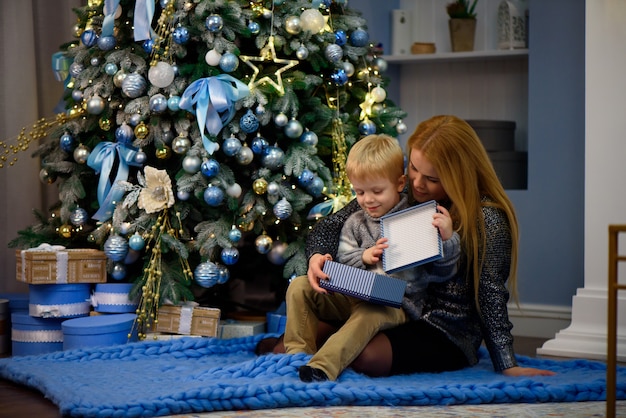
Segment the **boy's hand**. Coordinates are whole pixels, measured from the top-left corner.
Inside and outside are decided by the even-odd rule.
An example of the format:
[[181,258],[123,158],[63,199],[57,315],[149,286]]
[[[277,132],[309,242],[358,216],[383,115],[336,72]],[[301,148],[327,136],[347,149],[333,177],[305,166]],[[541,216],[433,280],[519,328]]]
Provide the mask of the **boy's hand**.
[[433,215],[433,224],[439,231],[441,237],[443,241],[445,241],[451,238],[453,233],[452,220],[448,210],[442,206],[438,205],[437,208],[438,212]]
[[381,238],[376,242],[375,246],[369,248],[364,251],[362,256],[362,260],[364,264],[369,265],[374,265],[380,261],[383,253],[384,249],[388,248],[389,245],[387,244],[388,238]]

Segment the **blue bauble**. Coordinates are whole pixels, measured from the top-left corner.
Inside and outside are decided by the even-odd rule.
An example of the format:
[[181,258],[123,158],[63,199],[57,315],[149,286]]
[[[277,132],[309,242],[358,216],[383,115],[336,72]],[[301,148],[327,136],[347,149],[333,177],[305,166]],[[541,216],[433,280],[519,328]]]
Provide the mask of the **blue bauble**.
[[69,152],[73,152],[73,150],[75,146],[75,140],[73,136],[68,133],[64,133],[60,138],[60,146],[62,150],[69,153]]
[[142,166],[147,162],[148,158],[146,153],[141,150],[135,154],[134,161],[141,166]]
[[134,131],[129,125],[124,122],[115,130],[115,135],[117,142],[128,145],[131,144],[134,136]]
[[239,259],[239,253],[238,249],[234,247],[229,247],[231,248],[226,248],[222,249],[221,254],[221,259],[224,264],[229,265],[234,265]]
[[340,86],[341,86],[345,85],[348,81],[349,78],[344,69],[335,69],[332,75],[330,76],[334,83]]
[[205,288],[209,288],[217,284],[219,276],[219,269],[214,263],[210,262],[203,262],[198,265],[194,271],[194,278],[196,282],[201,286]]
[[318,142],[318,137],[316,133],[312,131],[307,130],[301,135],[300,140],[303,144],[310,146],[316,146]]
[[284,162],[284,151],[280,148],[276,146],[271,146],[266,149],[265,155],[262,158],[262,165],[272,170],[276,170],[282,166]]
[[232,137],[228,137],[230,138],[225,139],[223,143],[221,148],[224,154],[227,156],[231,157],[236,155],[242,147],[242,145],[238,138]]
[[233,226],[228,235],[230,240],[234,243],[235,243],[239,242],[242,237],[242,232],[237,227]]
[[231,52],[227,52],[221,56],[219,63],[220,68],[225,72],[229,73],[236,70],[239,64],[239,60],[237,56]]
[[256,136],[252,141],[251,144],[251,148],[254,154],[263,154],[269,145],[268,141],[264,138],[260,136]]
[[115,48],[116,44],[116,40],[115,37],[111,36],[106,36],[98,38],[97,43],[98,48],[103,51],[109,51]]
[[208,30],[213,33],[221,31],[223,27],[224,21],[223,23],[223,18],[219,15],[211,15],[206,18],[205,25]]
[[347,42],[347,36],[344,30],[339,30],[335,32],[335,43],[340,46],[344,46]]
[[104,69],[106,74],[112,76],[113,76],[117,73],[118,69],[117,65],[113,63],[106,63]]
[[291,204],[284,198],[283,198],[275,204],[273,208],[273,212],[276,217],[281,220],[284,220],[290,217],[293,211]]
[[187,200],[191,197],[191,193],[189,191],[183,190],[178,190],[177,193],[177,199],[182,201],[186,201]]
[[325,52],[325,56],[327,60],[333,63],[336,63],[340,61],[343,57],[343,50],[340,45],[334,44],[330,44],[326,47]]
[[81,40],[86,47],[91,47],[97,44],[98,36],[95,31],[91,29],[86,29],[81,35]]
[[115,280],[121,280],[125,278],[127,273],[125,264],[124,263],[118,262],[113,265],[111,272],[111,277]]
[[321,196],[325,186],[323,181],[320,177],[316,176],[315,176],[312,181],[306,188],[307,190],[311,195],[315,197],[319,197]]
[[147,54],[151,54],[154,48],[154,42],[152,39],[148,39],[143,42],[142,47],[145,53],[146,52]]
[[168,102],[166,97],[163,94],[159,93],[152,96],[149,101],[149,108],[151,112],[156,113],[161,113],[165,111],[168,107]]
[[136,233],[129,238],[129,247],[133,250],[137,251],[141,251],[145,246],[145,240],[140,234]]
[[129,250],[129,248],[127,240],[121,236],[116,234],[112,234],[106,241],[103,248],[106,256],[110,259],[115,262],[119,262],[124,260]]
[[147,82],[143,76],[137,73],[133,73],[127,75],[122,82],[122,90],[124,94],[131,98],[135,98],[139,97],[144,94],[147,88]]
[[86,224],[88,220],[88,214],[86,210],[82,208],[75,208],[70,214],[69,221],[75,226],[81,226]]
[[359,132],[363,135],[370,135],[376,133],[376,126],[374,122],[369,119],[364,119],[366,120],[361,121],[358,126]]
[[303,127],[301,123],[297,120],[293,119],[289,121],[285,127],[284,131],[286,136],[293,139],[298,138],[302,135],[303,131]]
[[263,235],[258,236],[255,241],[255,247],[258,253],[262,254],[266,254],[271,250],[273,242],[272,238],[265,234],[261,234]]
[[213,159],[208,159],[210,160],[205,160],[201,165],[200,169],[202,174],[207,177],[212,177],[218,174],[220,170],[220,166],[218,162],[217,161]]
[[84,66],[81,64],[77,62],[72,62],[69,67],[69,74],[73,77],[78,77],[83,70],[84,72]]
[[259,33],[260,29],[260,27],[259,23],[253,21],[248,24],[248,29],[250,30],[251,34],[255,35]]
[[188,41],[190,37],[189,32],[187,28],[182,26],[180,26],[175,28],[172,34],[172,38],[175,43],[182,45],[188,42]]
[[313,180],[315,176],[315,175],[312,171],[306,168],[305,168],[298,177],[298,183],[303,187],[307,187]]
[[369,41],[369,33],[362,29],[358,29],[354,31],[353,31],[351,35],[350,36],[350,41],[353,46],[358,47],[363,47],[367,45]]
[[84,92],[78,89],[74,89],[71,94],[73,100],[77,102],[81,102],[84,96]]
[[230,273],[227,267],[219,265],[218,266],[219,271],[218,276],[218,284],[223,284],[227,282],[230,276]]
[[242,131],[249,134],[257,131],[259,126],[259,122],[256,116],[251,109],[247,109],[249,110],[240,118],[240,126]]
[[175,112],[179,110],[180,109],[179,104],[181,97],[175,95],[170,97],[167,101],[167,107],[168,107],[170,111]]
[[224,191],[219,187],[214,185],[210,185],[205,189],[203,197],[206,203],[211,206],[216,207],[220,205],[223,201],[224,197]]

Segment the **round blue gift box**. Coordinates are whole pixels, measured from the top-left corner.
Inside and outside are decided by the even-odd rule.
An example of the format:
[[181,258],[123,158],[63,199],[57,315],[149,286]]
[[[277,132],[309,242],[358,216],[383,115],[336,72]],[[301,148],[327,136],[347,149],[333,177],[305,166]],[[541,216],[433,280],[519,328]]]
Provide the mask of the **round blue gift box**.
[[55,318],[70,318],[88,315],[91,309],[90,298],[91,284],[39,284],[35,285],[29,285],[29,314],[34,317]]
[[63,350],[63,335],[62,326],[63,318],[42,318],[32,317],[26,313],[13,313],[11,316],[11,322],[12,330],[11,334],[12,344],[12,355],[17,356],[36,355]]
[[132,289],[133,285],[132,283],[104,283],[102,284],[96,284],[94,294],[92,298],[92,303],[96,312],[107,313],[134,313],[138,306],[138,302],[129,300],[129,293]]
[[[107,314],[71,319],[64,321],[62,325],[63,333],[63,349],[66,350],[89,347],[118,345],[129,342],[128,336],[131,332],[136,315],[128,313],[120,314]],[[136,333],[133,332],[132,341],[136,340]]]

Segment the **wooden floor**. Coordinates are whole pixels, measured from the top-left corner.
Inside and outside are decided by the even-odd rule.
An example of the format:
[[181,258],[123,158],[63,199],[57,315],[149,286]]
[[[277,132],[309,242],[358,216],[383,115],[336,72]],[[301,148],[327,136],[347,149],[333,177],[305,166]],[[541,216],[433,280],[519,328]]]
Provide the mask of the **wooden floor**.
[[[0,418],[57,418],[61,416],[57,407],[51,402],[43,397],[40,392],[13,383],[4,379],[0,379]],[[537,338],[516,337],[515,342],[515,349],[517,354],[529,356],[535,356],[537,347],[538,349],[546,340]]]

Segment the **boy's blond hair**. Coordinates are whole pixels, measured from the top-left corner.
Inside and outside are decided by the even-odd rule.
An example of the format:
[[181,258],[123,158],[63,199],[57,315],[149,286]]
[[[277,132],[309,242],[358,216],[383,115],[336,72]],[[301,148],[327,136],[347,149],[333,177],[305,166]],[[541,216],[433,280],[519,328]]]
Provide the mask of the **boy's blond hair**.
[[373,134],[365,137],[356,142],[350,150],[346,163],[346,173],[349,179],[358,179],[365,180],[385,177],[394,182],[404,175],[404,155],[401,147],[396,139],[388,135],[382,134]]

